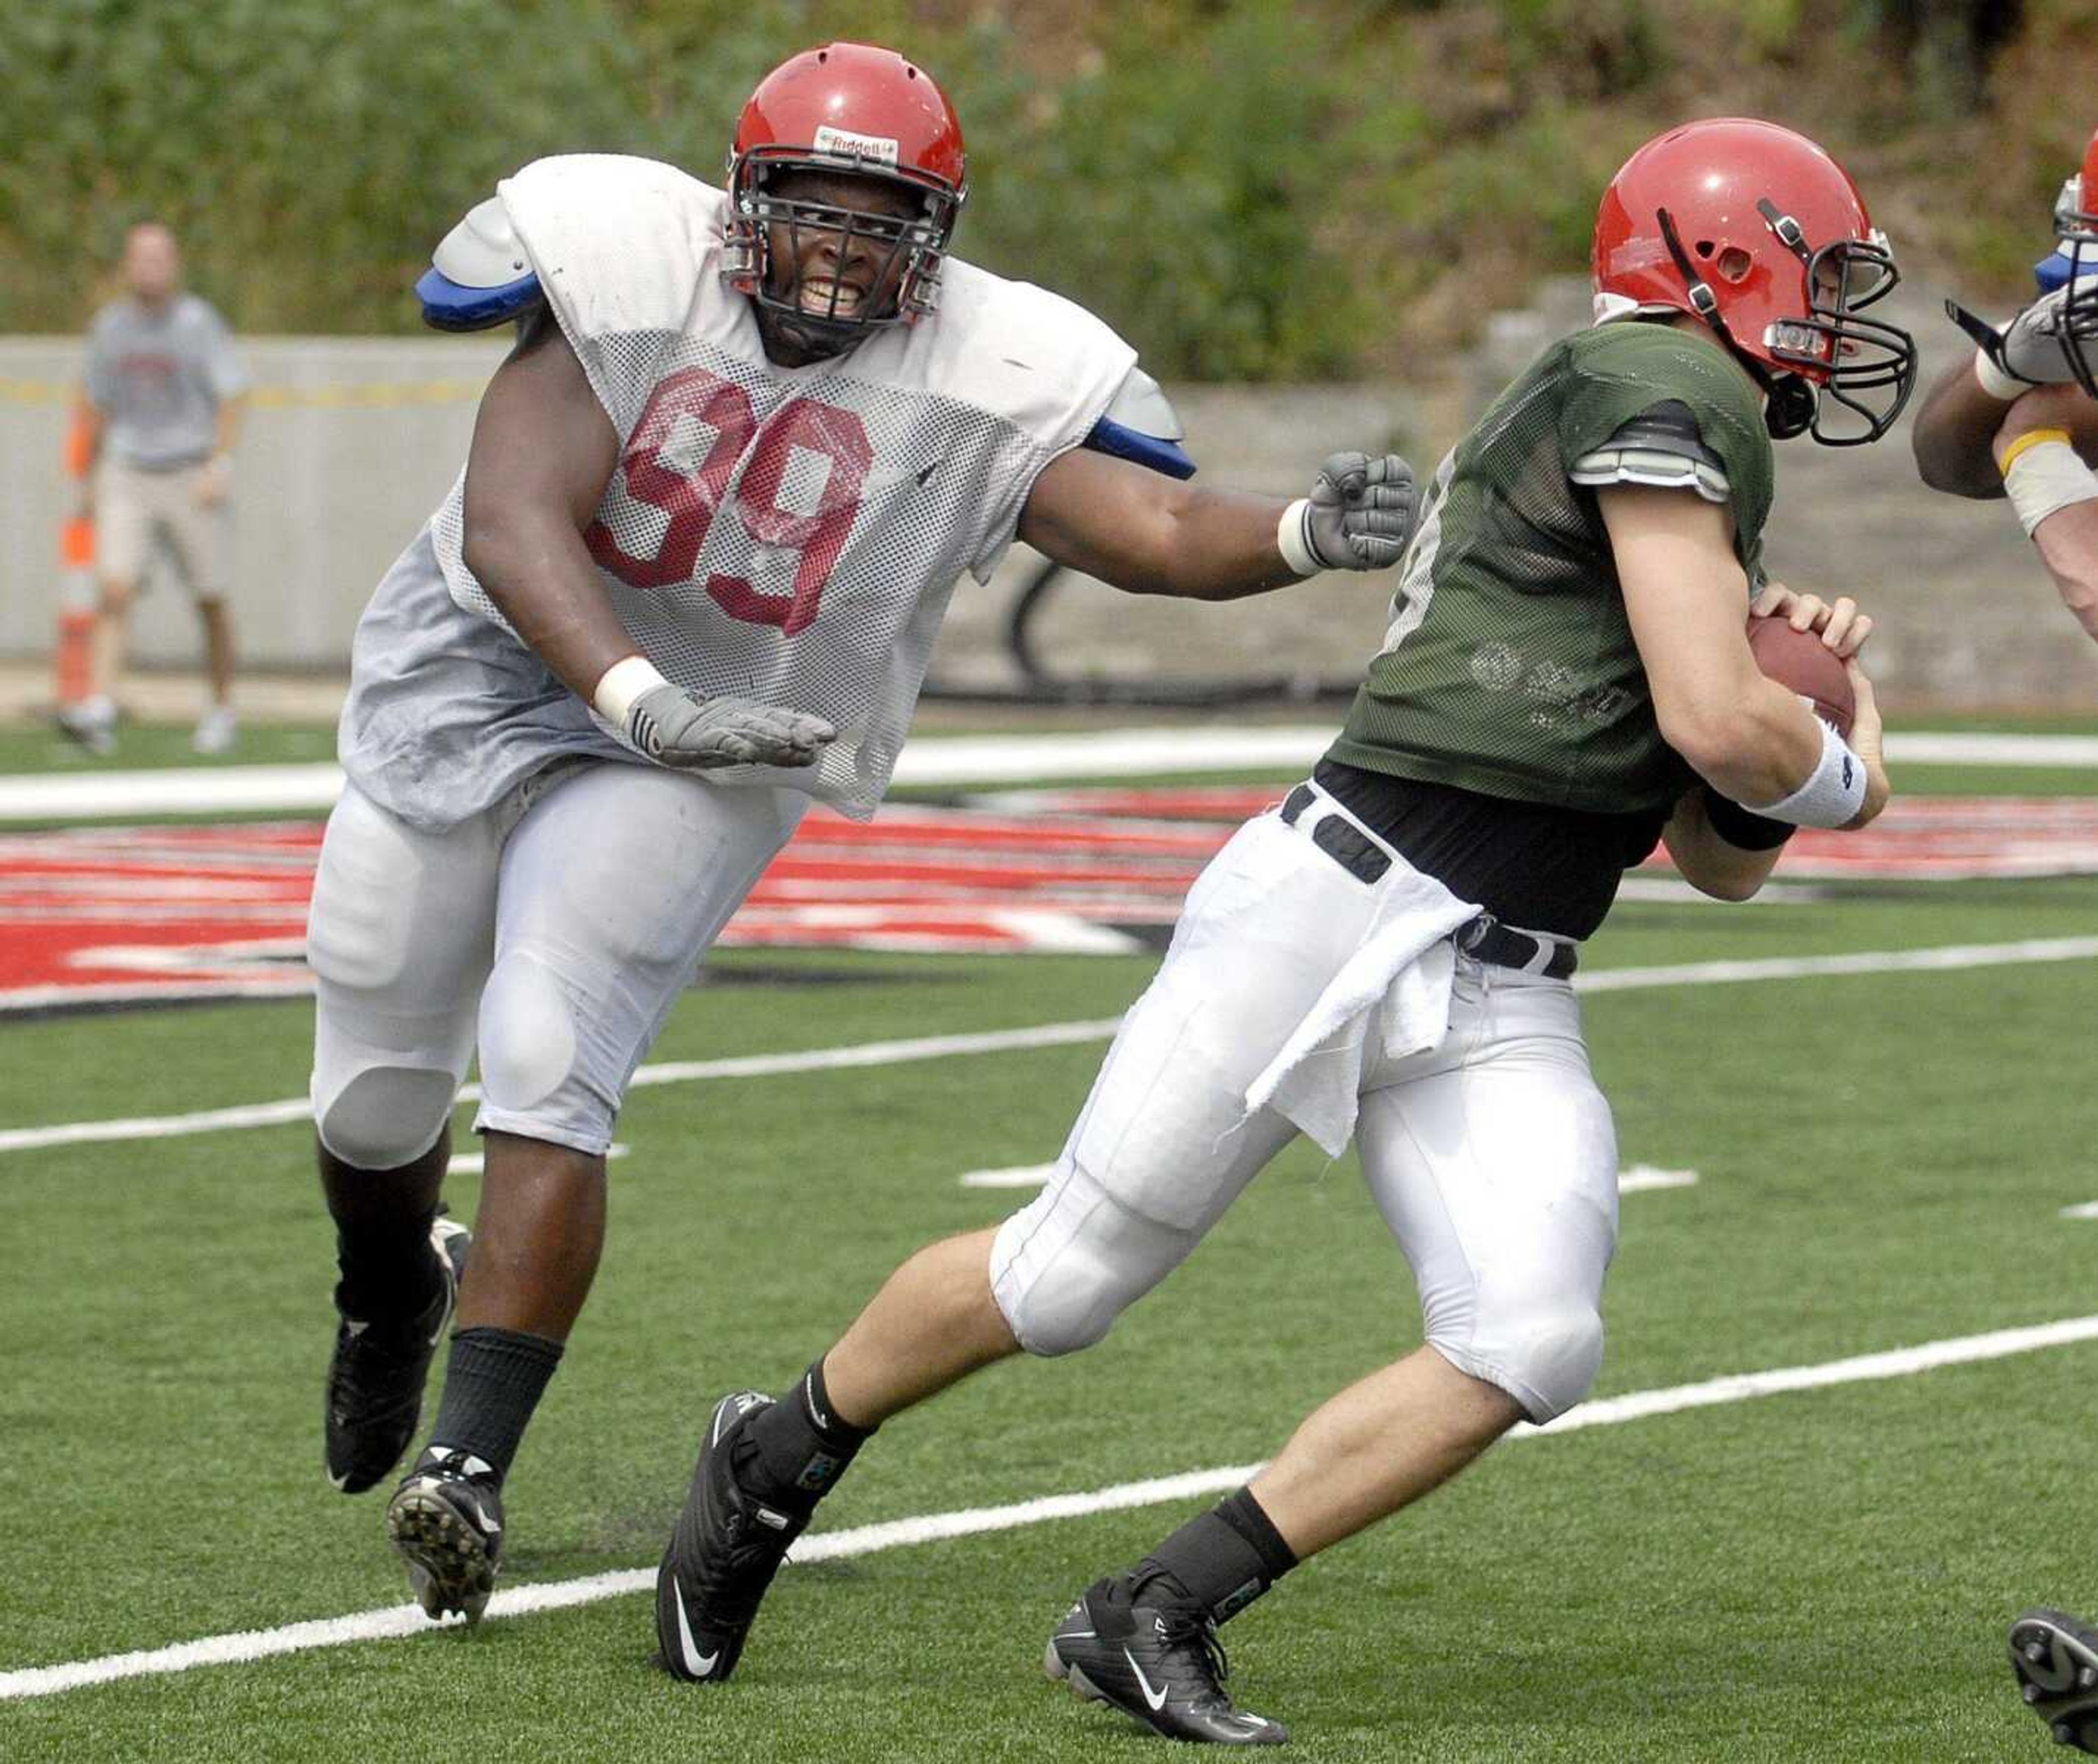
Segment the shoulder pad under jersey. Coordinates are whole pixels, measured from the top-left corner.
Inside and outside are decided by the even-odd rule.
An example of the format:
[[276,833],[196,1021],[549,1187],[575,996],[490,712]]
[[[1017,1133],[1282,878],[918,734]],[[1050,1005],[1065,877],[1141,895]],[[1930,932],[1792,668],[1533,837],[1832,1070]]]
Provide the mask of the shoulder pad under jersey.
[[1706,501],[1723,505],[1730,500],[1731,488],[1723,459],[1704,444],[1693,413],[1680,400],[1667,399],[1623,424],[1604,444],[1571,463],[1568,474],[1574,483],[1594,489],[1620,485],[1692,489]]
[[454,331],[478,331],[521,317],[541,302],[543,294],[500,197],[491,197],[476,205],[435,249],[432,266],[415,285],[426,323],[434,327]]
[[1084,448],[1128,460],[1180,480],[1193,476],[1196,464],[1178,444],[1185,434],[1176,413],[1157,381],[1139,367],[1131,366],[1108,408],[1082,443]]

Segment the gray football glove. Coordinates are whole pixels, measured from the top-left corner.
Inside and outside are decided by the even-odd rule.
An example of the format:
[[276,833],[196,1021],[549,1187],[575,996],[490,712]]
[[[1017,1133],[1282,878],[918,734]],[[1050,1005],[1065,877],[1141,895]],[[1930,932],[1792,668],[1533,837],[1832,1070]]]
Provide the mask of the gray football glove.
[[[1947,314],[1974,340],[1999,369],[2020,380],[2035,384],[2066,384],[2077,379],[2063,344],[2064,312],[2073,283],[2029,304],[2000,331],[1951,301],[1946,301]],[[2098,353],[2098,336],[2079,323],[2074,340],[2084,349]]]
[[1415,520],[1416,491],[1411,468],[1403,459],[1393,454],[1375,458],[1357,452],[1343,452],[1328,456],[1310,494],[1304,517],[1304,539],[1310,555],[1325,568],[1358,571],[1384,568],[1397,563],[1405,550]]
[[819,717],[735,697],[696,698],[667,682],[641,695],[630,708],[625,734],[635,747],[664,765],[675,769],[704,770],[741,764],[804,768],[814,763],[821,748],[836,737],[835,727]]

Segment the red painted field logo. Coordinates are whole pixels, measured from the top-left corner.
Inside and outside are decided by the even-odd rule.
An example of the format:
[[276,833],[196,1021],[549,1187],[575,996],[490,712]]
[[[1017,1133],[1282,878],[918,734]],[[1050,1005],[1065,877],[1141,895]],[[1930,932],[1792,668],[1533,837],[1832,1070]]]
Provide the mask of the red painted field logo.
[[[722,945],[898,951],[1125,953],[1142,948],[1172,924],[1189,883],[1239,822],[1277,798],[1273,788],[1205,787],[1010,792],[956,808],[893,805],[867,826],[814,811],[726,929]],[[0,1014],[116,1007],[206,998],[295,996],[311,990],[303,956],[305,913],[322,830],[317,822],[183,827],[127,827],[0,835]],[[1800,834],[1780,872],[1790,879],[1964,880],[2098,873],[2098,799],[1903,799],[1866,835]]]

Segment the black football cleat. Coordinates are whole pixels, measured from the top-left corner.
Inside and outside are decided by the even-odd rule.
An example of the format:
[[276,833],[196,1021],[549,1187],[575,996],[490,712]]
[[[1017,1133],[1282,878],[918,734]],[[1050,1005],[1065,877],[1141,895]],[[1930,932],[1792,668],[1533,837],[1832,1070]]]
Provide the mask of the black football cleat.
[[503,1518],[499,1478],[491,1464],[463,1451],[428,1449],[397,1486],[386,1511],[388,1538],[406,1562],[411,1591],[426,1613],[434,1619],[457,1611],[470,1623],[479,1621],[494,1588],[503,1541]]
[[2048,1727],[2056,1742],[2098,1755],[2098,1632],[2061,1611],[2040,1609],[2026,1613],[2013,1623],[2009,1637],[2009,1655],[2026,1702]]
[[1235,1745],[1281,1744],[1288,1738],[1285,1727],[1235,1707],[1223,1686],[1228,1665],[1209,1613],[1200,1606],[1155,1599],[1153,1581],[1138,1586],[1126,1573],[1103,1579],[1087,1590],[1058,1626],[1047,1646],[1044,1670],[1082,1697],[1108,1704],[1170,1739]]
[[324,1426],[326,1472],[340,1492],[356,1494],[375,1485],[397,1465],[416,1431],[430,1362],[450,1322],[471,1238],[467,1227],[441,1215],[432,1225],[429,1240],[442,1268],[442,1290],[421,1314],[398,1323],[353,1319],[341,1313],[326,1383]]
[[789,1547],[809,1519],[767,1504],[744,1488],[735,1477],[733,1459],[739,1436],[748,1418],[770,1405],[773,1398],[756,1391],[743,1391],[725,1397],[713,1411],[687,1497],[657,1573],[656,1623],[662,1662],[673,1676],[687,1682],[718,1683],[729,1678],[738,1662],[750,1624]]

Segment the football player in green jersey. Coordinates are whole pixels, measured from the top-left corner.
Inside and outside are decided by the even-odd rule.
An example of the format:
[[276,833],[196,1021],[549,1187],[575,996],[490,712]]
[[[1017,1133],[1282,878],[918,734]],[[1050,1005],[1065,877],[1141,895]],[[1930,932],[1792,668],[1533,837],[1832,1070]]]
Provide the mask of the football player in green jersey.
[[1408,1504],[1465,1466],[1520,1420],[1547,1422],[1583,1398],[1602,1360],[1601,1288],[1616,1238],[1617,1159],[1609,1110],[1591,1073],[1569,976],[1628,867],[1662,840],[1693,884],[1730,900],[1755,893],[1794,826],[1861,827],[1888,799],[1871,684],[1849,660],[1858,711],[1849,743],[1758,669],[1745,634],[1753,598],[1850,659],[1870,627],[1847,599],[1828,604],[1763,584],[1758,558],[1772,494],[1771,437],[1805,434],[1840,445],[1884,435],[1914,383],[1907,336],[1859,313],[1894,283],[1894,263],[1847,175],[1812,142],[1767,123],[1725,119],[1674,129],[1635,153],[1606,191],[1595,237],[1599,326],[1547,349],[1442,463],[1402,564],[1390,629],[1341,735],[1311,778],[1236,834],[1194,885],[1160,973],[1127,1017],[1042,1193],[999,1229],[937,1242],[906,1262],[784,1399],[740,1391],[718,1403],[658,1580],[657,1626],[665,1660],[681,1677],[725,1677],[787,1545],[878,1423],[994,1360],[1085,1348],[1186,1257],[1249,1180],[1300,1131],[1336,1156],[1354,1137],[1375,1200],[1414,1269],[1426,1345],[1328,1399],[1248,1484],[1083,1593],[1048,1641],[1048,1672],[1173,1738],[1273,1744],[1286,1730],[1229,1699],[1214,1630],[1301,1560]]

